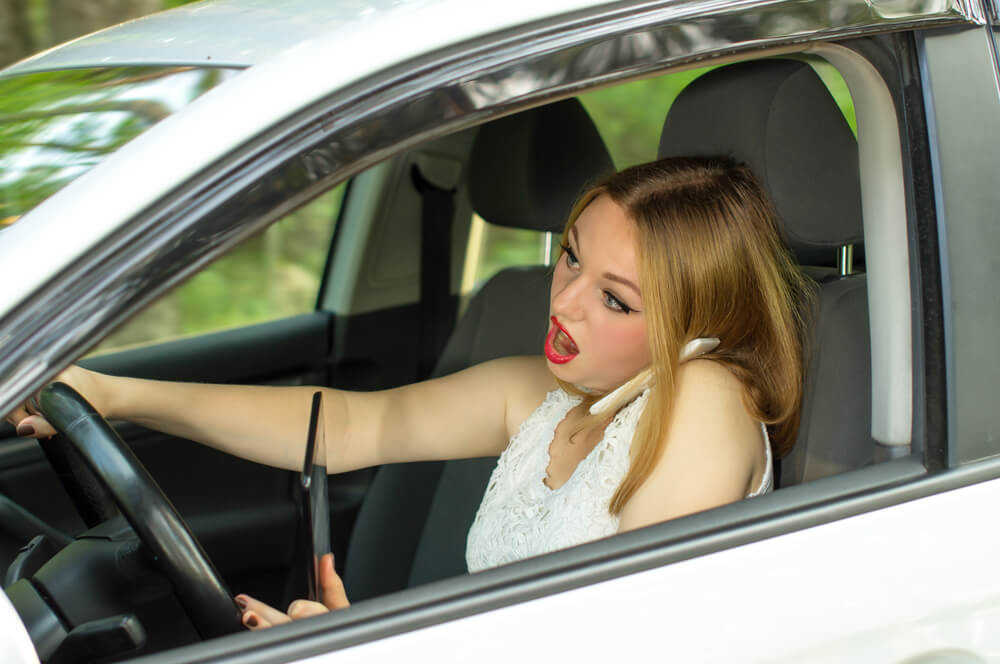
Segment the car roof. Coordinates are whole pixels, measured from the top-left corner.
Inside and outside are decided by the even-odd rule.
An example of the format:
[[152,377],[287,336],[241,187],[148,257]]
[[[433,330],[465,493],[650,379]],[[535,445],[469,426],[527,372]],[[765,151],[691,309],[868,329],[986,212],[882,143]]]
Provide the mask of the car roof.
[[[384,26],[406,16],[422,33],[438,34],[445,38],[455,33],[457,26],[478,24],[471,18],[485,14],[495,17],[497,29],[574,9],[607,3],[607,0],[548,0],[544,3],[517,0],[497,4],[487,11],[483,5],[442,0],[206,0],[112,26],[27,58],[1,72],[4,77],[23,73],[100,66],[193,66],[248,67],[264,62],[286,49],[314,40],[335,41],[346,36],[370,35],[372,47],[377,48],[385,41]],[[448,20],[442,20],[442,7],[449,7]]]
[[308,0],[205,0],[116,25],[80,38],[28,58],[7,69],[4,76],[31,72],[96,66],[197,65],[245,67],[257,64],[288,48],[306,40],[334,35],[341,30],[356,31],[377,28],[380,16],[420,3],[405,3],[398,0],[366,0],[359,2]]

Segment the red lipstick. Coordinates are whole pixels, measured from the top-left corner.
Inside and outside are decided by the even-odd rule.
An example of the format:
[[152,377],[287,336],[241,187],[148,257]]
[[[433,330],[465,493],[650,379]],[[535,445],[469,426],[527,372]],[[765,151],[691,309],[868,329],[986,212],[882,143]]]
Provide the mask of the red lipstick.
[[[561,325],[555,316],[551,316],[552,326],[545,340],[544,351],[545,355],[549,361],[555,364],[565,364],[574,358],[579,352],[575,342],[566,330]],[[561,333],[564,337],[562,345],[567,352],[563,353],[556,349],[555,343],[557,335]]]

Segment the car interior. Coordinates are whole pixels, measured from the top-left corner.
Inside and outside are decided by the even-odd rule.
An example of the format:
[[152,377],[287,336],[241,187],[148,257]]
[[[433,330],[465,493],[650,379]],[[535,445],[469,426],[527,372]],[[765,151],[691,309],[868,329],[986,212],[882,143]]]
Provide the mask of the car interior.
[[[836,263],[841,247],[862,244],[856,139],[825,86],[807,63],[788,60],[765,60],[732,65],[705,74],[686,88],[671,107],[660,141],[659,156],[730,154],[752,166],[766,184],[783,224],[784,233],[802,267],[817,281],[817,308],[812,325],[815,337],[800,433],[793,453],[776,468],[783,487],[865,465],[872,460],[867,301],[864,273]],[[488,458],[381,467],[363,504],[348,552],[345,584],[359,599],[465,573],[465,539],[496,459]],[[578,102],[571,99],[492,122],[479,130],[468,160],[471,208],[491,223],[560,233],[564,214],[583,185],[613,167],[600,135]],[[529,322],[545,319],[548,303],[546,267],[515,267],[500,272],[480,289],[451,338],[434,372],[440,376],[499,356],[535,353],[544,338],[544,327]],[[818,349],[827,338],[840,345],[835,367],[821,364]],[[513,309],[523,313],[513,321],[508,313]]]
[[[496,226],[559,234],[573,201],[587,183],[615,168],[604,140],[579,99],[567,98],[498,118],[426,144],[366,170],[347,184],[316,311],[267,323],[113,352],[84,360],[84,366],[124,375],[181,380],[327,385],[347,389],[377,389],[449,373],[496,357],[538,353],[545,336],[550,266],[517,264],[497,271],[459,307],[458,285],[471,213]],[[664,116],[658,156],[727,154],[749,163],[772,197],[787,244],[815,285],[801,426],[794,450],[774,464],[779,490],[863,467],[881,459],[872,432],[872,360],[866,256],[862,212],[858,141],[826,86],[804,58],[769,58],[726,65],[707,72],[685,87]],[[356,602],[466,573],[465,540],[496,458],[390,465],[328,478],[333,549],[350,599]],[[281,607],[302,594],[305,581],[293,473],[267,468],[126,423],[114,424],[185,518],[233,591],[250,593]],[[43,533],[52,553],[89,528],[33,443],[8,439],[0,473],[0,560],[7,567],[30,538]],[[149,651],[186,641],[192,635],[179,631],[149,642]]]

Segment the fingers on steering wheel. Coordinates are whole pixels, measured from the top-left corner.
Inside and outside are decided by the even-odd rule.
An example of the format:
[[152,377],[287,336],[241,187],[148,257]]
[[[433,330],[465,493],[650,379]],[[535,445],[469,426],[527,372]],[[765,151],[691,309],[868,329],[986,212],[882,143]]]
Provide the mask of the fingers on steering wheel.
[[334,559],[332,553],[327,553],[319,560],[319,579],[322,592],[323,605],[329,610],[338,610],[350,606],[342,580],[336,573],[334,569]]
[[16,428],[17,435],[22,437],[47,438],[56,434],[55,430],[43,417],[39,408],[38,396],[34,395],[9,413],[4,419]]
[[20,405],[13,410],[4,418],[6,422],[16,427],[20,422],[30,415],[24,405]]
[[10,424],[15,426],[18,436],[25,437],[49,437],[55,433],[50,424],[41,416],[35,413],[31,407],[26,404],[22,404],[8,414],[4,419]]
[[48,438],[52,436],[56,433],[51,424],[40,415],[28,414],[15,424],[18,435],[23,437],[42,438]]

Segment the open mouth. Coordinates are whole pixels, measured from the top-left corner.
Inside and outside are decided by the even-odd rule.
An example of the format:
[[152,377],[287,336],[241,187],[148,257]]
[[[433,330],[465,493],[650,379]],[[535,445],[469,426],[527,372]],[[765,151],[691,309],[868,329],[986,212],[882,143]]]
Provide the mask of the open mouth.
[[559,323],[555,316],[551,316],[552,326],[546,338],[545,345],[545,354],[548,360],[557,364],[563,364],[573,359],[580,352],[575,342],[569,334]]

